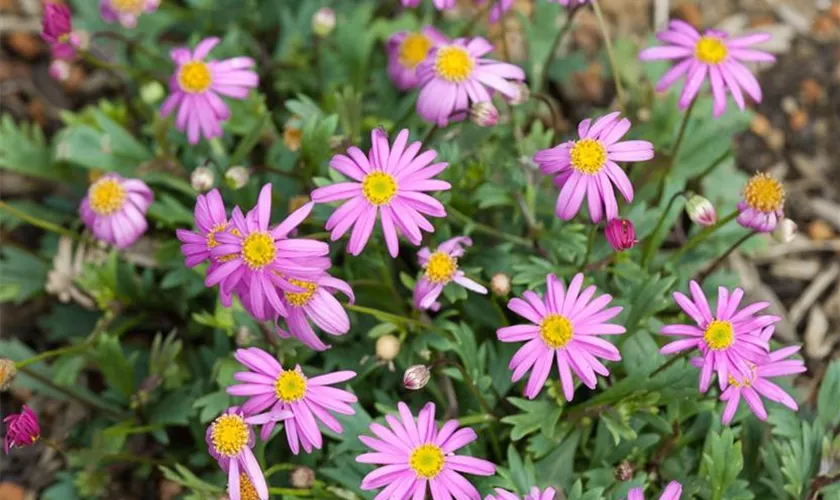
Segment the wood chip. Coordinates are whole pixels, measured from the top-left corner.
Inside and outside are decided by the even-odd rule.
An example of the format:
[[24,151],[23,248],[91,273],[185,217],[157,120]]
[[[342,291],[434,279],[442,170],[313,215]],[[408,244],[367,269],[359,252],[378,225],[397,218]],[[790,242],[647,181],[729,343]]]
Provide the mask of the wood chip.
[[774,263],[770,268],[770,272],[775,276],[782,279],[809,280],[813,279],[819,271],[821,267],[821,262],[817,259],[785,259]]
[[823,198],[818,198],[814,199],[810,199],[810,206],[815,214],[833,226],[838,230],[840,230],[840,206],[838,204]]
[[765,311],[769,314],[778,316],[782,319],[775,326],[775,336],[788,343],[798,342],[793,325],[788,319],[788,312],[779,298],[773,290],[762,282],[758,270],[754,264],[735,252],[729,258],[729,263],[734,271],[739,275],[742,286],[746,293],[749,302],[766,301],[770,303],[770,307]]
[[805,344],[805,352],[807,356],[813,359],[823,359],[831,353],[835,339],[827,341],[826,337],[829,327],[829,323],[827,318],[821,307],[817,305],[812,308],[808,315],[808,321],[804,336]]
[[797,301],[791,306],[790,310],[789,319],[794,326],[798,325],[810,308],[814,305],[821,295],[834,281],[840,274],[840,264],[834,262],[829,268],[817,275],[816,279],[808,286]]
[[774,261],[780,257],[787,255],[818,252],[840,252],[840,238],[822,241],[809,239],[798,235],[792,242],[775,244],[768,247],[759,253],[754,254],[751,258],[752,262],[761,264]]

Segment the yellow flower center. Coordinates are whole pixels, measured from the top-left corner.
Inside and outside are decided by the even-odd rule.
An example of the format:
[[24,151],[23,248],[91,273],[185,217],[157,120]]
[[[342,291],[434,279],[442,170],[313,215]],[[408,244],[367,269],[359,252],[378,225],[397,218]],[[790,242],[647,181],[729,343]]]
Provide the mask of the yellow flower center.
[[572,167],[579,172],[588,175],[593,175],[597,173],[604,167],[607,157],[606,148],[597,140],[588,138],[577,141],[571,149],[570,154]]
[[241,416],[233,414],[226,414],[217,418],[211,426],[211,439],[214,450],[219,454],[228,457],[233,457],[240,453],[247,444],[249,439],[249,428]]
[[275,382],[275,393],[277,398],[287,403],[297,401],[301,399],[305,396],[307,387],[307,381],[298,371],[282,371]]
[[207,64],[202,61],[189,61],[181,66],[178,76],[178,82],[182,90],[189,93],[201,93],[207,90],[210,86],[212,82],[211,72]]
[[269,233],[265,232],[255,232],[248,235],[244,240],[242,244],[242,255],[244,260],[251,269],[258,269],[263,267],[274,261],[276,253],[276,248],[273,239]]
[[372,204],[378,206],[387,204],[397,192],[397,183],[393,176],[384,172],[376,171],[365,176],[362,183],[362,189],[364,197]]
[[749,206],[754,209],[763,212],[773,212],[782,208],[785,198],[785,192],[781,183],[773,177],[764,173],[758,173],[751,178],[747,183],[744,190],[744,199]]
[[471,74],[475,64],[472,58],[465,49],[457,46],[449,46],[441,48],[438,52],[435,63],[435,71],[438,76],[450,82],[456,83],[460,83],[466,80]]
[[555,349],[566,346],[573,337],[574,330],[570,320],[563,316],[558,314],[548,314],[542,321],[540,325],[540,335],[544,343],[551,349]]
[[398,57],[399,63],[404,67],[410,69],[415,69],[426,57],[432,45],[432,41],[424,35],[419,33],[412,33],[407,36],[400,45]]
[[216,239],[216,235],[217,233],[225,230],[227,226],[227,223],[220,223],[211,229],[211,231],[207,234],[206,239],[206,243],[207,247],[212,249],[219,245]]
[[434,479],[442,470],[445,463],[445,457],[441,448],[433,444],[424,444],[414,449],[409,459],[409,464],[412,470],[420,477],[427,479]]
[[719,64],[728,56],[728,49],[721,39],[713,36],[703,36],[697,43],[695,50],[696,58],[707,64]]
[[259,500],[259,496],[249,477],[243,471],[240,475],[240,500]]
[[458,268],[456,259],[443,252],[438,251],[430,255],[425,271],[426,277],[433,283],[446,283],[450,281]]
[[722,350],[731,346],[734,341],[734,330],[731,323],[729,321],[717,320],[713,320],[707,327],[704,334],[704,341],[711,350]]
[[287,281],[306,290],[302,292],[291,292],[285,291],[284,296],[287,302],[291,305],[297,307],[301,307],[307,304],[312,298],[317,287],[317,284],[312,282],[307,282],[295,279],[290,279]]
[[728,384],[739,388],[744,387],[748,388],[752,386],[752,382],[753,382],[756,376],[756,367],[753,363],[749,363],[751,373],[749,378],[745,378],[743,381],[739,381],[731,375],[728,376]]
[[111,7],[122,13],[131,13],[138,14],[142,13],[145,8],[145,0],[110,0]]
[[125,190],[119,182],[112,178],[104,178],[93,184],[89,189],[89,205],[94,212],[100,215],[109,215],[121,209],[125,204],[127,195]]

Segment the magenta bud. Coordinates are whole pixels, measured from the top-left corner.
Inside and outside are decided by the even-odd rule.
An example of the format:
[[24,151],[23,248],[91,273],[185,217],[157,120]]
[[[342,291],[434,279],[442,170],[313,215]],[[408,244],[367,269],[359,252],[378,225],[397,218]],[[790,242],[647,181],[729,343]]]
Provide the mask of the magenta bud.
[[634,226],[632,222],[626,219],[612,219],[607,224],[605,230],[605,236],[610,245],[617,251],[623,251],[631,248],[635,246],[637,242]]

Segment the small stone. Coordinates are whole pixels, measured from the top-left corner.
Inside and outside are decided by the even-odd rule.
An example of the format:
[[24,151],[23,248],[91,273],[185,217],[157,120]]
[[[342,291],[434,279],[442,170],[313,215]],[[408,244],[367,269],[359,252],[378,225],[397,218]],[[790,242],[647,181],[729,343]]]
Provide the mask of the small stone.
[[770,133],[765,139],[768,147],[774,151],[779,151],[783,149],[786,142],[784,132],[777,129],[773,129]]
[[780,104],[781,108],[786,114],[790,115],[796,112],[800,107],[798,103],[794,97],[790,96],[786,96],[782,98],[782,99]]
[[759,137],[766,138],[772,130],[772,126],[769,120],[765,116],[760,114],[756,114],[753,119],[750,125],[750,129]]
[[802,131],[807,125],[809,121],[808,113],[805,111],[800,109],[792,114],[789,121],[790,126],[793,131],[798,132]]
[[815,105],[823,99],[824,93],[824,89],[817,81],[812,78],[807,78],[800,83],[800,92],[803,103],[810,106]]
[[34,59],[40,55],[43,47],[42,42],[33,34],[22,32],[14,32],[9,35],[6,43],[12,50],[24,58],[30,60]]
[[810,238],[817,241],[824,241],[832,239],[835,237],[834,231],[829,224],[822,220],[818,219],[808,224],[807,232]]
[[821,262],[817,259],[802,260],[798,259],[791,259],[787,260],[781,260],[773,264],[770,268],[770,273],[774,276],[781,279],[789,279],[805,281],[811,280],[818,273],[821,268]]

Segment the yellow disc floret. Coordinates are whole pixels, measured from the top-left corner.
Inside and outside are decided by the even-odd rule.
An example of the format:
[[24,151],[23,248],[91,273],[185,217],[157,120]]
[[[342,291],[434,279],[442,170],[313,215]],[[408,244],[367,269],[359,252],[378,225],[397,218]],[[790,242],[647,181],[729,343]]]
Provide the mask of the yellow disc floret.
[[443,252],[438,251],[430,255],[426,266],[425,273],[427,279],[433,283],[448,283],[453,277],[458,268],[456,259]]
[[758,173],[749,179],[744,189],[744,201],[753,209],[763,212],[775,212],[783,207],[785,198],[785,192],[781,183],[773,177],[765,173]]
[[445,464],[445,457],[441,448],[433,444],[424,444],[415,448],[411,454],[409,460],[409,464],[412,470],[420,477],[428,480],[436,477],[442,470]]
[[312,298],[317,287],[317,284],[312,282],[307,282],[295,279],[289,279],[288,281],[293,284],[304,289],[306,291],[298,292],[292,292],[284,291],[284,297],[289,304],[296,307],[301,307],[307,304]]
[[586,138],[575,142],[570,151],[571,165],[578,172],[589,175],[593,175],[599,172],[605,165],[607,158],[606,148],[598,140]]
[[432,45],[432,41],[426,36],[420,33],[411,33],[404,39],[399,48],[398,60],[403,67],[410,69],[415,69],[426,57]]
[[715,65],[720,63],[725,60],[728,54],[728,49],[722,40],[713,36],[703,36],[697,43],[695,49],[695,56],[701,61],[707,64]]
[[393,198],[397,191],[397,183],[393,176],[387,173],[379,171],[374,171],[363,178],[362,185],[362,191],[365,198],[372,204],[378,206],[385,205]]
[[443,79],[453,83],[460,83],[466,80],[472,73],[475,63],[465,48],[454,46],[447,46],[438,50],[435,61],[435,71],[438,76]]
[[301,399],[305,396],[307,387],[307,380],[297,371],[282,371],[275,382],[275,393],[278,399],[287,403],[297,401]]
[[734,341],[734,330],[732,325],[729,321],[719,320],[713,320],[707,327],[703,336],[705,342],[711,350],[721,350],[726,349],[732,345]]
[[145,8],[146,0],[110,0],[111,7],[118,11],[122,13],[129,13],[138,14],[142,13]]
[[88,200],[90,208],[98,215],[109,215],[120,210],[126,202],[127,194],[119,181],[109,177],[105,177],[90,186],[88,194],[89,196]]
[[212,76],[208,65],[202,61],[189,61],[181,66],[178,76],[178,82],[182,90],[189,93],[201,93],[207,90],[210,86],[212,82]]
[[242,244],[242,256],[247,265],[252,269],[259,269],[269,264],[274,261],[276,254],[276,247],[273,239],[269,233],[263,232],[255,232],[248,235],[244,240]]
[[569,319],[564,316],[557,314],[549,314],[545,316],[540,325],[540,335],[543,341],[549,348],[554,349],[565,347],[574,335],[574,331],[573,326]]
[[219,454],[228,457],[233,457],[239,454],[248,443],[250,435],[248,426],[240,415],[232,414],[226,414],[217,418],[211,426],[211,439],[214,450]]

